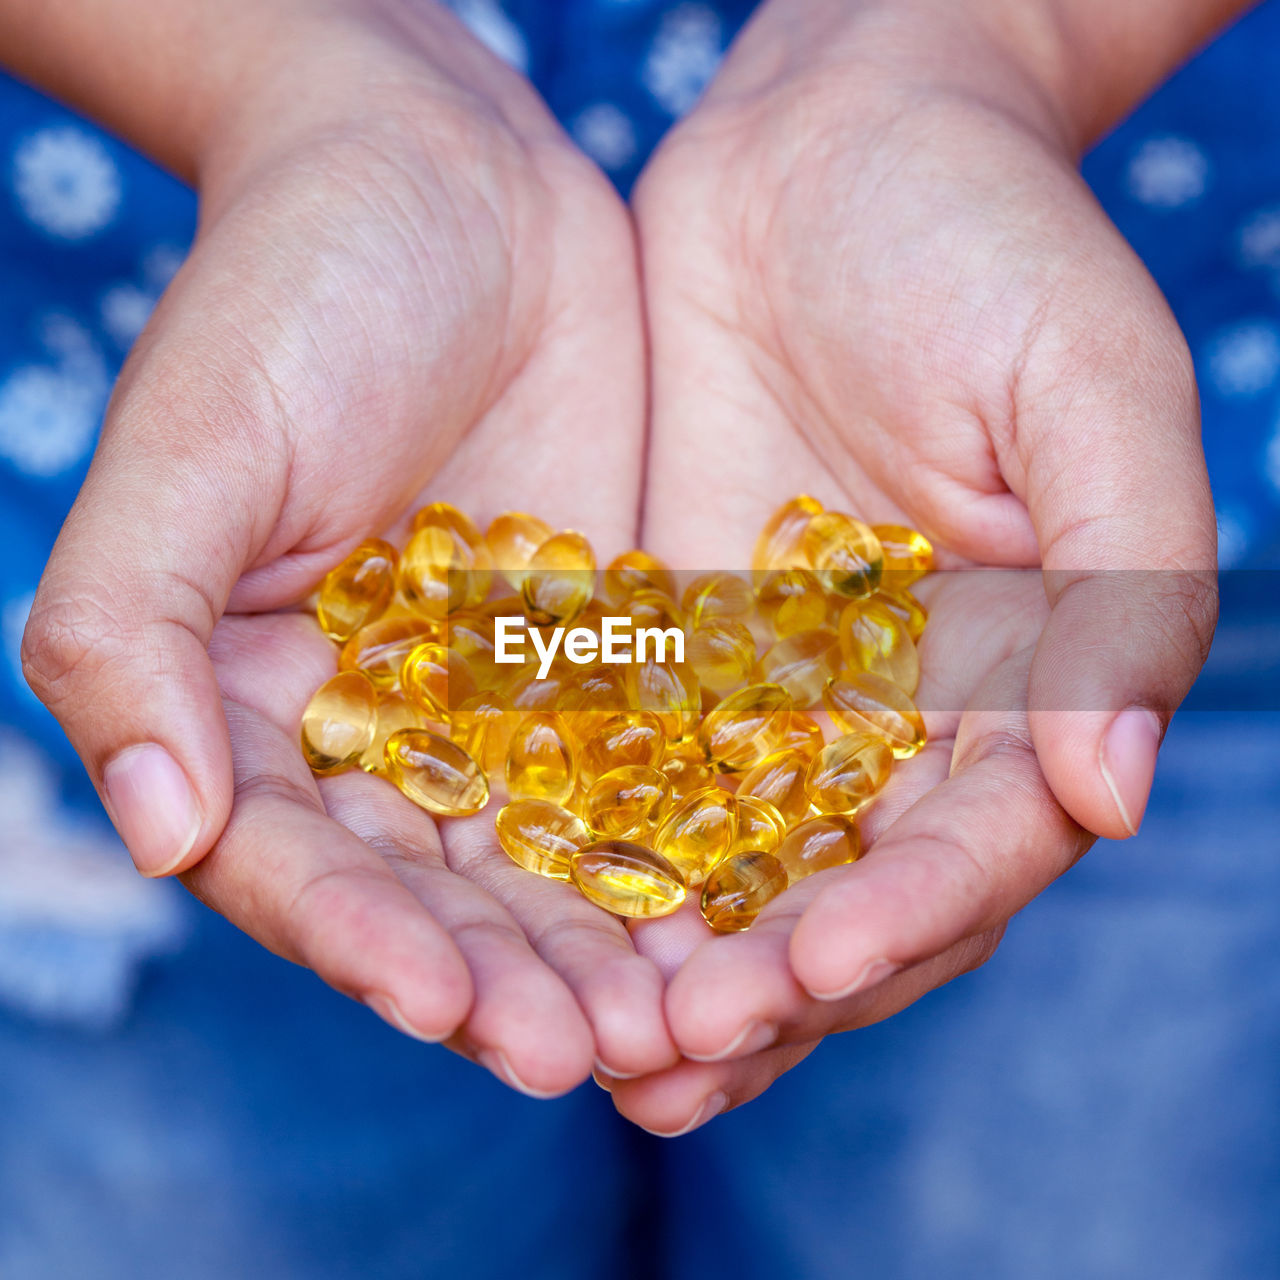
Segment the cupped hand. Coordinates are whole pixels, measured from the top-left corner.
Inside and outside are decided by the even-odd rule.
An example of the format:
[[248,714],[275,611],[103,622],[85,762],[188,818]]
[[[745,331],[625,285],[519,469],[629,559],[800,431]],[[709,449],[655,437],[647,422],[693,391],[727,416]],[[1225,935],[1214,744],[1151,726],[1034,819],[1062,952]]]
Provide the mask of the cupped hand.
[[947,574],[921,591],[933,615],[920,650],[925,674],[919,695],[932,745],[896,770],[890,789],[865,819],[871,850],[857,865],[823,873],[788,890],[745,935],[714,938],[688,913],[637,929],[638,946],[670,972],[666,1017],[685,1062],[638,1080],[605,1080],[623,1114],[660,1133],[681,1132],[757,1094],[827,1034],[881,1019],[990,955],[1008,918],[1081,855],[1095,835],[1126,837],[1140,823],[1164,726],[1202,665],[1215,621],[1213,513],[1198,440],[1197,396],[1184,343],[1156,288],[1077,176],[1069,122],[1039,74],[1044,56],[1020,58],[1009,26],[979,21],[980,5],[774,3],[742,35],[701,105],[672,133],[641,180],[635,200],[652,345],[652,429],[643,528],[645,546],[687,568],[742,568],[763,515],[798,491],[868,519],[916,525],[933,540]]
[[635,542],[643,446],[644,342],[630,217],[596,170],[570,146],[532,90],[433,6],[370,5],[331,9],[279,34],[291,57],[242,80],[198,158],[202,219],[194,249],[127,363],[113,398],[96,457],[39,588],[23,646],[27,675],[75,744],[141,871],[180,874],[196,894],[275,951],[304,964],[413,1035],[448,1041],[530,1094],[558,1093],[585,1078],[596,1056],[617,1071],[650,1071],[676,1059],[661,1017],[662,978],[619,926],[568,888],[521,873],[495,845],[491,816],[437,826],[384,781],[364,774],[313,781],[299,754],[297,724],[308,695],[333,668],[333,648],[296,608],[321,575],[370,532],[402,533],[406,515],[428,498],[449,498],[482,520],[513,506],[586,531],[605,557]]

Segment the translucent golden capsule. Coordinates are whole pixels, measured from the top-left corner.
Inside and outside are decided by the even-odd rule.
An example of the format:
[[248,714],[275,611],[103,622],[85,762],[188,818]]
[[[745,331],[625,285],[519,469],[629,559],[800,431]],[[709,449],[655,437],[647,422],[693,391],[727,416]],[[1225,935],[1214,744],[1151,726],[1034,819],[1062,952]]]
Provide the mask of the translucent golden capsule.
[[437,622],[442,622],[446,615],[472,602],[474,558],[470,546],[448,527],[428,524],[412,536],[401,554],[398,572],[399,593],[411,610]]
[[683,741],[695,731],[701,716],[700,686],[696,674],[687,662],[658,662],[652,661],[627,665],[625,677],[629,701],[635,709],[651,711],[658,716],[668,740],[672,742]]
[[931,570],[933,563],[933,548],[929,540],[916,530],[900,525],[884,524],[871,526],[883,550],[885,582],[897,589],[904,589]]
[[533,661],[523,666],[513,669],[517,674],[506,686],[505,690],[515,708],[520,711],[530,712],[535,711],[551,712],[557,709],[565,681],[559,673],[552,671],[544,678],[539,678],[537,661]]
[[591,829],[603,837],[642,840],[649,838],[665,816],[671,800],[670,785],[665,775],[652,767],[641,765],[625,765],[601,774],[590,787],[585,796],[583,814]]
[[771,852],[777,849],[787,832],[787,825],[777,808],[768,801],[753,795],[738,795],[734,797],[737,816],[737,830],[730,853],[758,851]]
[[922,749],[927,740],[924,722],[912,699],[889,679],[870,673],[854,673],[831,682],[823,692],[823,703],[830,717],[842,731],[872,734],[881,738],[889,745],[895,757],[900,759],[912,756]]
[[715,785],[715,774],[702,757],[682,750],[671,754],[659,767],[669,784],[673,808],[694,792]]
[[425,619],[407,616],[381,618],[363,627],[348,640],[339,654],[338,668],[345,671],[360,670],[381,690],[389,691],[397,689],[404,660],[412,649],[436,636],[436,629]]
[[914,695],[919,684],[920,664],[916,647],[903,622],[895,612],[875,598],[862,601],[850,601],[841,614],[839,629],[840,648],[844,663],[853,671],[866,671],[886,677],[909,695]]
[[814,809],[823,813],[853,814],[869,803],[888,781],[892,769],[893,757],[890,748],[881,737],[862,733],[848,733],[825,746],[810,764],[805,783],[806,792]]
[[850,818],[839,814],[828,814],[805,821],[789,833],[779,847],[775,855],[786,871],[791,884],[807,876],[829,868],[854,862],[861,855],[861,842],[857,827]]
[[854,518],[837,512],[824,512],[811,520],[804,534],[804,552],[818,580],[826,589],[850,598],[862,598],[877,590],[883,570],[883,554],[878,541],[869,526]]
[[370,539],[361,543],[337,566],[326,575],[318,588],[316,611],[320,627],[331,640],[343,644],[362,627],[380,617],[390,604],[395,592],[398,554],[391,544],[380,539]]
[[751,562],[752,572],[761,573],[782,569],[809,567],[803,551],[804,536],[812,518],[823,511],[822,504],[807,495],[800,495],[779,507],[766,523],[755,545]]
[[396,693],[378,696],[375,731],[372,740],[360,758],[358,763],[366,772],[381,773],[385,771],[385,743],[391,735],[401,729],[424,727],[424,717],[418,709]]
[[493,619],[480,608],[467,608],[450,615],[446,620],[441,637],[442,643],[465,658],[479,688],[496,689],[506,682],[509,668],[496,663]]
[[318,688],[306,706],[301,720],[301,740],[303,753],[311,769],[318,774],[331,774],[357,763],[372,741],[376,730],[377,694],[375,687],[362,672],[346,671],[333,676]]
[[612,770],[629,765],[640,765],[654,768],[662,762],[666,744],[666,736],[659,717],[650,711],[628,710],[612,717],[583,745],[580,755],[580,771],[585,781],[589,782]]
[[506,694],[495,690],[484,690],[463,701],[454,712],[450,728],[451,735],[481,766],[487,774],[500,774],[504,771],[511,738],[518,723],[526,713],[515,708]]
[[530,560],[520,589],[529,620],[540,625],[572,622],[584,610],[594,594],[596,562],[594,552],[589,542],[580,532],[566,530],[557,533],[542,543]]
[[804,712],[793,710],[777,746],[779,750],[785,749],[799,752],[809,761],[823,748],[825,738],[821,726],[810,716]]
[[687,585],[681,597],[681,606],[691,626],[696,629],[713,618],[743,619],[751,614],[754,604],[754,594],[750,584],[743,578],[733,573],[717,572],[698,576]]
[[784,749],[770,754],[741,776],[737,795],[740,801],[744,796],[754,796],[769,802],[778,812],[788,828],[799,824],[809,813],[809,799],[804,785],[811,757],[795,749]]
[[577,760],[571,736],[561,717],[554,713],[535,712],[528,715],[517,725],[509,744],[505,773],[508,793],[513,798],[529,797],[563,803],[573,794],[577,776]]
[[761,578],[756,590],[758,612],[779,639],[798,632],[816,629],[826,625],[828,610],[826,594],[812,573],[804,568],[771,571]]
[[406,657],[401,669],[400,684],[402,695],[417,707],[430,719],[447,724],[451,722],[457,709],[477,692],[477,683],[466,659],[460,654],[438,643],[427,642],[417,645]]
[[907,633],[914,642],[918,641],[923,632],[928,620],[928,614],[925,608],[911,591],[905,588],[900,590],[882,588],[871,598],[894,612],[903,622]]
[[788,888],[788,877],[785,868],[773,854],[761,851],[745,851],[730,855],[713,867],[703,884],[700,901],[703,918],[717,932],[734,932],[747,929],[755,920],[764,906]]
[[463,604],[477,605],[484,601],[489,593],[492,577],[492,560],[485,538],[471,519],[457,507],[445,502],[435,502],[423,507],[415,514],[411,526],[414,535],[424,529],[435,527],[448,530],[458,542],[465,545],[469,554],[470,563],[466,570],[463,592]]
[[683,629],[683,619],[680,609],[671,597],[656,589],[644,588],[638,591],[620,606],[633,621],[633,632],[643,628],[656,628],[662,630],[672,628]]
[[723,772],[739,772],[749,769],[781,744],[792,709],[791,697],[779,684],[752,684],[726,697],[702,720],[697,733],[699,744],[706,758]]
[[519,865],[528,870],[550,878],[568,881],[570,859],[575,852],[589,843],[593,837],[580,817],[559,805],[542,799],[524,798],[511,801],[500,809],[495,820],[497,839],[504,851]]
[[616,666],[601,664],[576,669],[567,675],[560,689],[555,709],[561,714],[579,741],[587,741],[612,717],[628,709],[629,705],[625,682]]
[[493,565],[514,590],[520,591],[529,563],[539,547],[552,536],[554,531],[548,524],[537,517],[524,512],[509,511],[500,514],[492,521],[485,535],[485,542]]
[[640,844],[622,840],[604,840],[575,851],[570,860],[570,879],[587,899],[613,914],[635,918],[654,918],[672,913],[684,902],[686,891],[677,871],[656,852]]
[[841,653],[836,632],[826,627],[797,633],[779,640],[761,655],[754,674],[757,683],[769,682],[782,686],[788,693],[797,709],[807,708],[819,702],[826,683],[838,673]]
[[739,687],[750,679],[756,658],[756,644],[750,630],[740,621],[727,618],[712,618],[693,632],[686,646],[685,659],[694,670],[702,687],[723,695]]
[[737,834],[737,800],[731,793],[712,785],[688,796],[672,810],[659,828],[654,840],[654,847],[680,874],[686,885],[693,887],[700,883],[712,866],[732,850]]
[[404,795],[421,807],[439,816],[463,816],[478,812],[488,801],[489,790],[486,777],[475,760],[463,749],[448,739],[426,729],[409,729],[398,730],[390,736],[385,747],[386,775]]
[[676,589],[672,572],[658,559],[641,549],[627,550],[613,559],[603,573],[602,594],[611,605],[622,607],[639,591],[652,589],[669,598],[674,597]]

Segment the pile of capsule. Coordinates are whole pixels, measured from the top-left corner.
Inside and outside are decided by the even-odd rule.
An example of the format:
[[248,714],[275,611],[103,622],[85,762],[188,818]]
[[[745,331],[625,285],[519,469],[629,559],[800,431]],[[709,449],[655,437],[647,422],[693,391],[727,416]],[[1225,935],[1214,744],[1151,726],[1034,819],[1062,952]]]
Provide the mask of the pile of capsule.
[[[716,931],[743,930],[790,882],[861,856],[856,816],[886,784],[894,760],[913,756],[925,743],[925,727],[913,700],[920,674],[916,644],[927,617],[909,586],[931,568],[932,548],[921,534],[900,526],[871,526],[800,495],[776,511],[759,536],[749,576],[726,572],[679,576],[645,551],[626,551],[598,574],[592,547],[577,531],[556,531],[529,513],[504,512],[482,533],[457,507],[437,502],[418,511],[403,551],[378,538],[365,541],[324,578],[315,598],[319,626],[339,647],[338,672],[315,693],[302,716],[301,739],[306,760],[318,775],[357,766],[385,777],[422,808],[441,816],[473,815],[489,803],[491,787],[507,797],[496,818],[497,842],[529,872],[571,882],[588,900],[617,915],[644,918],[669,914],[699,890],[702,914]],[[605,617],[632,619],[635,627],[682,630],[684,661],[652,644],[643,661],[605,663],[566,646],[549,662],[499,663],[495,619],[518,617],[530,628],[587,627],[599,637]],[[839,734],[824,742],[821,713]]]

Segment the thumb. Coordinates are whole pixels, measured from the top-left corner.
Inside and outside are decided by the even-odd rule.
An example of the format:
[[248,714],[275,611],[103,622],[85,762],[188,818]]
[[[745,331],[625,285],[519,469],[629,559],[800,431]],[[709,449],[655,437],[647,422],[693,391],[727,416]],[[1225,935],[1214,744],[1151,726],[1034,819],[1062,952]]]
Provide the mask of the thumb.
[[1019,427],[1019,452],[1025,450],[1027,503],[1039,539],[1051,612],[1035,653],[1030,679],[1031,731],[1039,762],[1057,799],[1077,822],[1097,834],[1118,839],[1135,833],[1145,811],[1163,731],[1205,662],[1217,617],[1215,517],[1200,443],[1198,404],[1191,362],[1175,324],[1156,295],[1125,336],[1106,324],[1094,330],[1110,330],[1082,362],[1080,348],[1056,352],[1044,368],[1077,368],[1080,376],[1064,382],[1061,375]]

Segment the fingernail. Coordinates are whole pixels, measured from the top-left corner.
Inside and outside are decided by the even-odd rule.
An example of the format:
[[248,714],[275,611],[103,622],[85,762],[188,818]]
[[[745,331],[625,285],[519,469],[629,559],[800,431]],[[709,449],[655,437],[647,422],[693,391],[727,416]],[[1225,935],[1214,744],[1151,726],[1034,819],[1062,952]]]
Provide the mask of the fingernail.
[[728,1096],[722,1091],[716,1091],[707,1098],[686,1125],[676,1131],[645,1130],[655,1136],[666,1138],[676,1138],[684,1135],[703,1125],[727,1109],[729,1102]]
[[515,1072],[505,1054],[499,1049],[485,1049],[476,1054],[476,1060],[498,1078],[524,1095],[539,1100],[546,1100],[560,1096],[565,1090],[540,1090],[526,1084]]
[[836,1001],[873,987],[901,970],[902,966],[883,958],[879,958],[869,962],[849,985],[838,990],[825,992],[809,989],[809,994],[821,1001]]
[[1113,799],[1124,827],[1131,835],[1136,834],[1146,808],[1154,775],[1161,731],[1161,722],[1154,712],[1145,707],[1133,706],[1121,712],[1112,723],[1104,737],[1099,752],[1100,771]]
[[390,997],[380,993],[373,993],[362,998],[364,1003],[386,1022],[402,1033],[424,1043],[437,1044],[447,1037],[443,1035],[431,1035],[423,1032],[411,1024],[394,1001]]
[[641,1073],[626,1073],[615,1070],[605,1065],[599,1057],[594,1058],[594,1070],[615,1080],[628,1080],[638,1078]]
[[713,1062],[720,1061],[735,1055],[744,1057],[761,1050],[774,1043],[777,1037],[777,1028],[775,1024],[751,1019],[733,1039],[717,1052],[706,1055],[695,1054],[687,1051],[684,1056],[696,1062]]
[[185,773],[164,748],[151,742],[123,749],[107,763],[103,775],[103,786],[110,815],[140,874],[154,878],[170,873],[188,856],[200,833],[203,820]]

